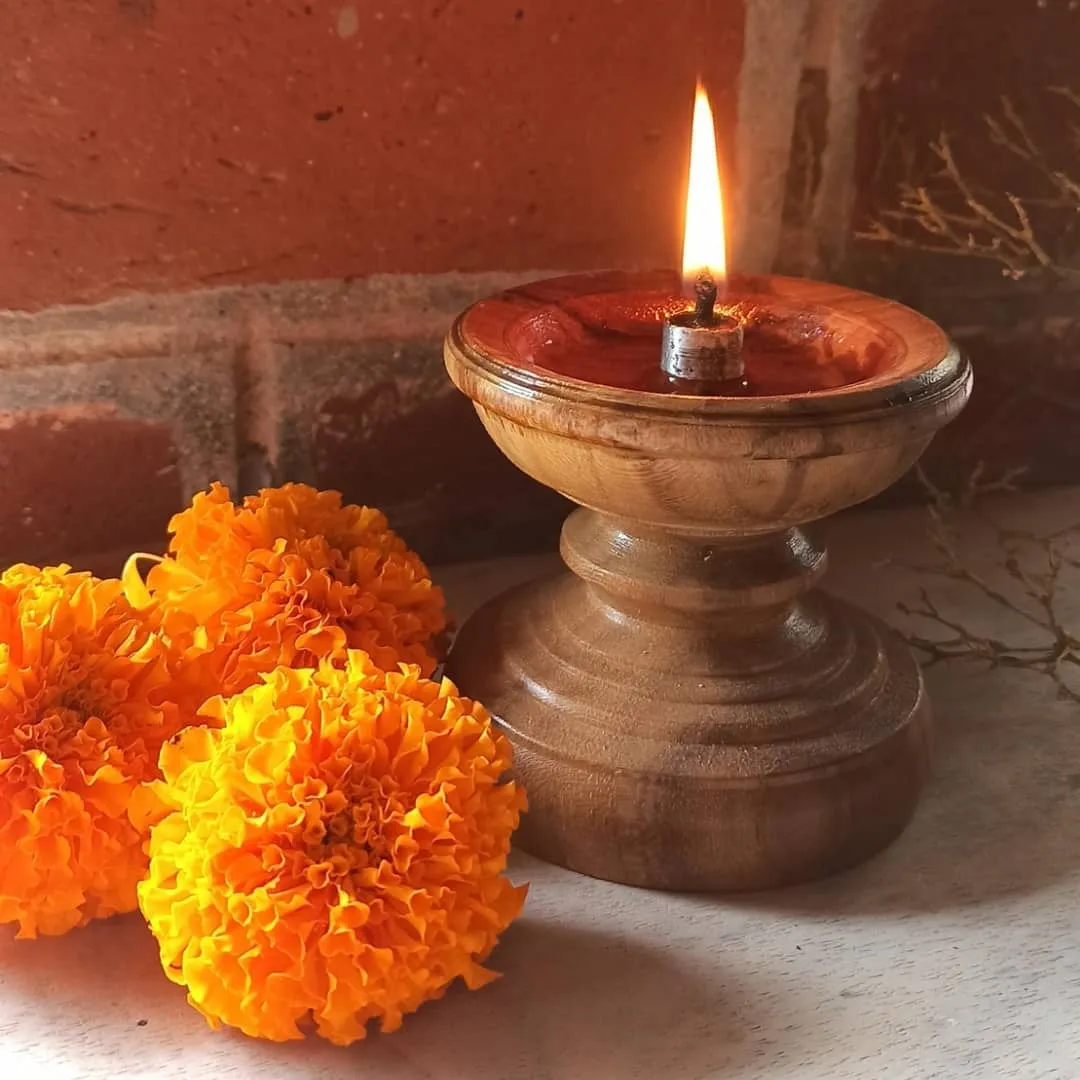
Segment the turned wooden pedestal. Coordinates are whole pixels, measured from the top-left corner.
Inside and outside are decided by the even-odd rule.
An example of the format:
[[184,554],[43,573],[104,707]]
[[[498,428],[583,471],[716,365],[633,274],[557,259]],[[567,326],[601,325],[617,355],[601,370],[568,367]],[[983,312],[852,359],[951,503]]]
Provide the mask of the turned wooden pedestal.
[[[612,325],[637,326],[620,312],[654,310],[658,277],[582,276],[518,289],[469,309],[447,339],[447,367],[504,453],[526,472],[581,504],[564,525],[561,548],[567,572],[507,593],[480,609],[461,629],[446,671],[464,692],[485,702],[514,744],[514,769],[530,796],[519,842],[531,852],[586,874],[656,888],[745,890],[776,886],[828,874],[866,858],[897,836],[912,813],[929,758],[929,712],[918,668],[906,646],[879,621],[817,589],[827,557],[797,526],[863,500],[900,476],[969,395],[971,370],[932,323],[898,305],[832,286],[773,278],[756,280],[749,292],[777,310],[812,314],[812,324],[875,357],[876,369],[856,385],[810,394],[744,399],[699,398],[599,385],[552,374],[538,360],[560,333],[610,335]],[[615,310],[597,331],[595,310]]]
[[574,573],[527,585],[491,602],[468,621],[454,651],[449,675],[490,706],[513,738],[517,771],[526,781],[530,804],[519,838],[528,851],[570,868],[627,883],[676,889],[765,887],[817,876],[861,860],[894,838],[911,814],[928,758],[929,719],[920,676],[909,651],[881,623],[809,587],[825,568],[825,555],[796,530],[748,541],[673,538],[640,530],[591,511],[578,510],[566,521],[562,552]]

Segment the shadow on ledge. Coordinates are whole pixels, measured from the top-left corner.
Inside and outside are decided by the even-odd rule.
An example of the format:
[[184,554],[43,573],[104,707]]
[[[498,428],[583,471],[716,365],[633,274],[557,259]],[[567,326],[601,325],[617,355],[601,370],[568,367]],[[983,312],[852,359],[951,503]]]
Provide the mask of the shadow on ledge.
[[316,1037],[283,1045],[250,1039],[231,1029],[212,1032],[158,967],[156,944],[136,914],[103,921],[59,937],[15,942],[12,931],[0,941],[0,1041],[18,1035],[32,1045],[57,1043],[49,1061],[93,1063],[83,1075],[105,1075],[105,1061],[135,1068],[138,1076],[266,1075],[276,1080],[284,1077],[518,1080],[567,1075],[622,1080],[640,1077],[759,1076],[763,1061],[814,1061],[820,1054],[834,1008],[805,979],[795,984],[786,970],[758,960],[749,966],[724,954],[723,935],[687,950],[641,945],[630,908],[612,910],[611,934],[562,926],[557,920],[574,916],[564,905],[540,902],[543,918],[527,913],[509,929],[488,964],[504,977],[475,993],[456,983],[442,1001],[427,1003],[395,1033],[383,1036],[372,1023],[368,1038],[346,1051]]
[[[764,1058],[777,1051],[784,1060],[814,1059],[829,1010],[809,989],[787,997],[774,974],[737,972],[722,958],[701,957],[693,972],[660,947],[647,948],[625,936],[601,935],[525,914],[507,933],[488,964],[504,976],[493,985],[473,994],[456,985],[442,1002],[423,1007],[395,1034],[370,1037],[351,1051],[364,1076],[485,1080],[534,1080],[545,1077],[593,1077],[616,1080],[644,1077],[756,1076]],[[324,1043],[279,1047],[274,1060],[311,1070],[304,1075],[329,1076],[337,1052]]]

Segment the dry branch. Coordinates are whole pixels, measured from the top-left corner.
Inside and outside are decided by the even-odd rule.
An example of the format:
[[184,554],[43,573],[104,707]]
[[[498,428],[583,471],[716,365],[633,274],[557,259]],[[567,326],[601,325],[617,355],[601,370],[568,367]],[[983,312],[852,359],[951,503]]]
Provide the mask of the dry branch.
[[[1060,611],[1065,571],[1080,569],[1080,560],[1072,551],[1080,535],[1080,522],[1045,532],[1007,527],[982,510],[982,495],[1013,489],[1018,472],[987,482],[979,469],[962,492],[953,496],[939,489],[920,471],[920,479],[929,494],[930,537],[936,560],[929,564],[908,567],[919,574],[965,586],[1018,627],[1016,637],[1009,639],[979,633],[946,609],[944,602],[928,588],[921,589],[917,603],[899,605],[902,613],[934,627],[935,636],[905,632],[908,642],[922,653],[926,664],[962,659],[982,662],[991,667],[1027,668],[1051,678],[1061,696],[1080,703],[1080,667],[1080,625],[1071,625]],[[959,534],[960,510],[977,519],[993,536],[1008,583],[1000,584],[971,567],[963,555]]]
[[[930,145],[938,170],[924,183],[906,182],[900,185],[898,209],[883,212],[867,229],[857,234],[860,238],[913,250],[999,262],[1008,276],[1017,279],[1036,271],[1061,279],[1080,281],[1080,270],[1071,251],[1062,253],[1051,238],[1068,237],[1080,214],[1080,94],[1069,88],[1050,88],[1076,118],[1065,121],[1076,173],[1059,168],[1034,136],[1010,99],[1003,97],[1000,116],[984,115],[990,142],[1021,162],[1031,179],[1032,190],[1022,195],[1004,191],[995,199],[981,194],[958,163],[951,140],[944,134]],[[1060,228],[1047,221],[1047,213],[1060,216]]]

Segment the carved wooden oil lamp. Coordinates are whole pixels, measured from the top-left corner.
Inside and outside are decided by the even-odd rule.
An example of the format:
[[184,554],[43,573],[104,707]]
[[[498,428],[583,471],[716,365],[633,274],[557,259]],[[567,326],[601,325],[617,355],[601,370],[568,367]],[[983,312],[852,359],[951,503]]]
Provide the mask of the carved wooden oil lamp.
[[919,668],[907,647],[884,623],[818,589],[827,554],[798,527],[864,501],[898,479],[969,398],[971,369],[936,324],[899,304],[835,285],[773,276],[724,279],[722,224],[712,119],[700,90],[695,115],[684,273],[592,273],[542,281],[480,301],[459,316],[446,341],[446,367],[501,451],[524,472],[579,504],[563,526],[560,552],[568,570],[507,592],[479,610],[462,626],[446,668],[464,693],[484,701],[514,745],[515,771],[530,796],[519,843],[538,856],[592,876],[646,887],[746,891],[812,879],[857,863],[892,841],[909,821],[927,768],[931,721]]

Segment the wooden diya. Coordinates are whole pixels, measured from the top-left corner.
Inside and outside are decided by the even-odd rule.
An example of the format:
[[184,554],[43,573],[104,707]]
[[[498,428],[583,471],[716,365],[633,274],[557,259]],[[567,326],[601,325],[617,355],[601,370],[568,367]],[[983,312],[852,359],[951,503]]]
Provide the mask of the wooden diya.
[[592,876],[640,886],[682,890],[756,890],[816,878],[864,860],[898,836],[912,814],[929,762],[930,714],[918,665],[906,646],[884,623],[818,589],[827,554],[798,527],[872,497],[902,475],[970,396],[971,368],[934,323],[900,304],[828,284],[776,277],[735,280],[722,301],[745,329],[745,388],[737,397],[679,393],[657,368],[663,320],[684,307],[676,275],[606,273],[541,281],[483,300],[459,316],[446,341],[446,367],[501,451],[527,474],[578,503],[562,529],[563,573],[507,592],[479,610],[462,626],[446,668],[463,692],[485,702],[515,747],[514,770],[530,796],[519,844],[543,858]]

